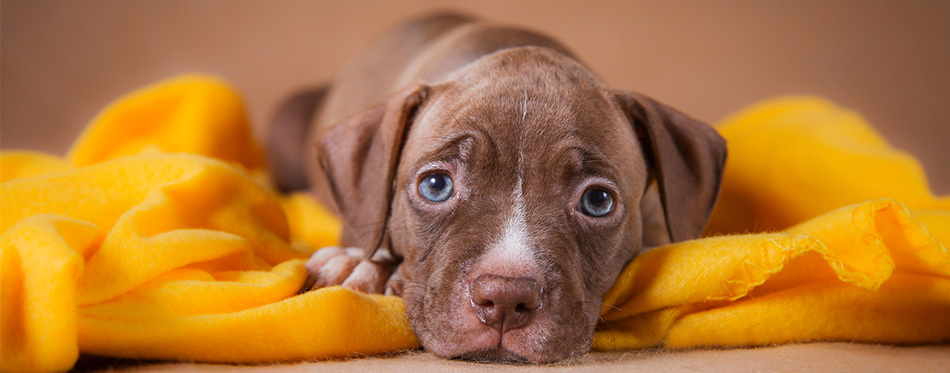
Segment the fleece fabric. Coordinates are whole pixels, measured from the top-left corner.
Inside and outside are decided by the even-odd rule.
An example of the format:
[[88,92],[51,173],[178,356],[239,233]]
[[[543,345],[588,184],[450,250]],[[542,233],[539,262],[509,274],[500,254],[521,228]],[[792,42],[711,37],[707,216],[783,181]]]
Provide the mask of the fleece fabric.
[[[64,158],[33,152],[4,151],[0,156],[0,228],[2,284],[0,366],[4,371],[45,371],[70,369],[80,353],[118,357],[237,363],[317,359],[382,353],[418,347],[400,297],[362,294],[335,286],[297,295],[305,279],[304,259],[315,249],[335,244],[341,223],[306,194],[283,196],[275,193],[267,178],[263,153],[253,138],[238,95],[225,84],[209,77],[187,76],[160,83],[121,98],[96,117]],[[950,258],[945,245],[950,239],[950,198],[933,196],[917,161],[889,146],[861,117],[817,98],[785,98],[756,105],[728,119],[718,127],[731,148],[720,203],[709,226],[710,237],[652,249],[630,262],[607,295],[593,346],[597,350],[633,349],[650,347],[739,346],[822,340],[839,340],[890,343],[930,343],[950,340]]]

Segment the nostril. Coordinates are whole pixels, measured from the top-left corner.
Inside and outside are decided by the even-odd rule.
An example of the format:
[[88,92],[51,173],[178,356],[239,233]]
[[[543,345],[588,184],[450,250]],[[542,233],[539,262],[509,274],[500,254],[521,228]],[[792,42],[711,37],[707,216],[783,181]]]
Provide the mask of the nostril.
[[537,281],[531,278],[512,278],[495,275],[482,275],[474,280],[470,289],[470,294],[475,313],[484,324],[498,328],[503,331],[520,328],[528,324],[535,310],[540,309],[541,295],[540,286]]
[[491,295],[481,289],[477,290],[474,285],[470,291],[470,297],[473,305],[484,307],[494,307],[494,303],[491,299]]

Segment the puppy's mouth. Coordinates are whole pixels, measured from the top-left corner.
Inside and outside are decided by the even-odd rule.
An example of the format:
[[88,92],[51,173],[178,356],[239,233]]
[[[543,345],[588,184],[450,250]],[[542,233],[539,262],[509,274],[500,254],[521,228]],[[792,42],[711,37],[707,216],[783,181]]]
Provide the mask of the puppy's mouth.
[[487,363],[542,364],[551,363],[589,350],[594,328],[585,326],[590,322],[586,316],[580,320],[570,316],[577,315],[577,311],[560,315],[542,314],[525,326],[504,332],[492,326],[486,325],[470,310],[458,310],[458,312],[450,312],[447,319],[423,321],[419,320],[426,325],[416,325],[417,333],[425,349],[441,357]]
[[[420,297],[419,293],[411,292],[408,300],[410,319],[424,348],[441,357],[479,362],[495,362],[520,364],[531,363],[551,363],[589,350],[595,318],[590,317],[591,312],[597,312],[593,308],[581,306],[584,302],[570,301],[576,297],[565,295],[562,290],[553,286],[537,304],[516,305],[506,312],[486,306],[479,297],[478,283],[473,287],[465,281],[462,291],[432,292]],[[493,289],[506,289],[506,284],[491,282],[487,287]],[[530,288],[526,283],[514,282],[518,289]],[[506,296],[522,298],[507,288]],[[496,297],[494,307],[498,307],[505,301]],[[535,309],[528,311],[518,311],[520,307]]]

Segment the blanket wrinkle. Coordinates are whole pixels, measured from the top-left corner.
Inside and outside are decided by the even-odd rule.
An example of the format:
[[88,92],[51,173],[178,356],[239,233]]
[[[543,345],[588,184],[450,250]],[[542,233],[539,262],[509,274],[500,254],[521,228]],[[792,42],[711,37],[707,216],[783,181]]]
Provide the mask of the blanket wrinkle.
[[139,154],[145,152],[187,153],[200,154],[238,164],[251,171],[261,171],[265,165],[263,153],[253,138],[240,98],[234,90],[213,78],[197,75],[188,75],[140,89],[106,107],[83,132],[65,157],[73,164],[81,167],[128,155]]
[[890,198],[903,203],[913,210],[933,210],[950,211],[950,196],[935,196],[931,191],[921,164],[910,154],[893,148],[857,113],[839,107],[823,99],[814,97],[785,97],[770,100],[748,107],[722,120],[715,128],[728,140],[729,153],[719,198],[706,229],[706,235],[779,231],[840,207],[880,198]]
[[[400,297],[363,294],[335,286],[297,295],[305,279],[304,259],[317,248],[338,244],[340,221],[307,194],[278,195],[267,178],[263,153],[253,139],[238,94],[216,79],[194,75],[172,79],[134,92],[110,105],[90,123],[65,158],[25,151],[0,151],[0,281],[0,369],[7,371],[50,371],[70,369],[81,353],[116,357],[232,363],[247,363],[360,356],[419,347]],[[950,207],[950,197],[935,197],[929,190],[921,166],[909,155],[891,148],[860,116],[818,98],[794,97],[763,102],[732,116],[717,126],[731,147],[720,199],[704,238],[652,249],[629,262],[606,297],[592,346],[596,350],[756,345],[825,340],[840,340],[885,343],[932,343],[950,340]]]
[[[605,325],[594,340],[596,349],[644,348],[662,344],[672,347],[737,346],[829,339],[900,342],[950,339],[950,284],[950,257],[945,246],[931,237],[926,228],[912,219],[906,207],[891,200],[876,200],[839,209],[779,233],[722,236],[690,241],[659,248],[644,253],[628,266],[603,301],[615,307],[604,307],[602,314]],[[636,281],[640,268],[661,272],[651,274],[652,282]],[[662,333],[642,333],[657,326],[669,334],[664,341]],[[805,316],[789,315],[800,308]],[[690,328],[681,336],[677,328]],[[619,320],[624,328],[612,326]],[[684,320],[694,320],[692,324],[684,324]],[[893,261],[891,256],[905,259]]]

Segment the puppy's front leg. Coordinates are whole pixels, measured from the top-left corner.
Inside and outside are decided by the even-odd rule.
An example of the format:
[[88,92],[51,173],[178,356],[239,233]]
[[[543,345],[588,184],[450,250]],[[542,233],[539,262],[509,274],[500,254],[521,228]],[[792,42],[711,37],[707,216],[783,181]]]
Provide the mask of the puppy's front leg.
[[364,250],[360,248],[354,248],[326,247],[315,252],[305,265],[308,273],[308,277],[302,290],[303,292],[318,288],[338,285],[359,291],[370,293],[383,293],[386,283],[396,266],[396,261],[389,255],[388,250],[378,250],[371,259],[364,259]]

